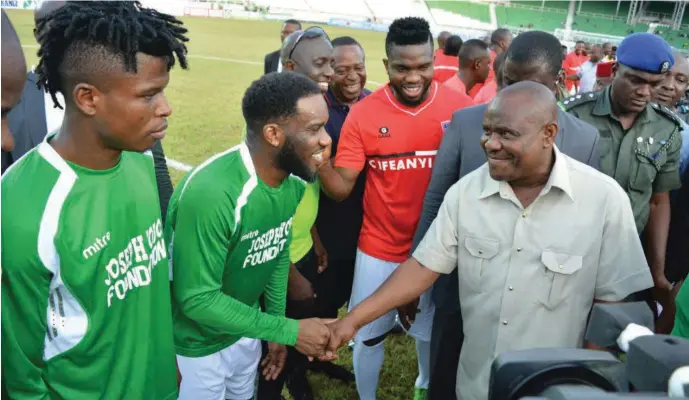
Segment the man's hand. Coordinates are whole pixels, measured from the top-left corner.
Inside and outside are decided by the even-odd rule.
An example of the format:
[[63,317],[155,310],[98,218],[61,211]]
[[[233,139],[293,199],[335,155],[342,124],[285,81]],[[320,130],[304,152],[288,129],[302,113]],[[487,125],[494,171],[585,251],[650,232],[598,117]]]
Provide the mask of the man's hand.
[[308,319],[299,320],[299,329],[297,341],[294,347],[300,352],[310,357],[324,357],[331,336],[329,328],[325,324],[331,321],[318,318],[310,318]]
[[419,311],[418,307],[419,303],[419,299],[418,297],[411,302],[405,305],[398,307],[398,311],[399,319],[404,329],[408,330],[415,320],[416,315]]
[[314,249],[317,259],[318,264],[318,268],[317,272],[320,274],[328,268],[328,255],[326,250],[322,243],[318,240],[314,240]]
[[357,329],[350,321],[347,317],[330,323],[326,326],[330,329],[330,339],[327,348],[326,357],[331,357],[337,353],[337,349],[351,340],[355,336]]
[[277,378],[283,369],[286,361],[287,353],[285,345],[269,342],[268,345],[268,355],[262,360],[261,365],[263,369],[263,376],[267,381],[274,380]]
[[653,298],[664,307],[667,305],[671,295],[673,289],[673,285],[668,281],[664,274],[653,277],[654,283],[654,287],[652,291]]
[[316,296],[311,283],[292,265],[290,267],[290,273],[288,281],[288,296],[290,300],[298,301],[313,300]]

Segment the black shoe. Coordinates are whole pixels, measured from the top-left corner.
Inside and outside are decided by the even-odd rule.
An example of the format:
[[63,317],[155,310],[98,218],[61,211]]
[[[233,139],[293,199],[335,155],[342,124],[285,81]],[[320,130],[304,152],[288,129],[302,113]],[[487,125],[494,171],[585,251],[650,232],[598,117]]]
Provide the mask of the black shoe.
[[324,374],[331,378],[339,380],[347,383],[356,381],[354,374],[344,367],[330,362],[314,361],[310,363],[309,368],[312,371]]
[[286,386],[290,394],[294,400],[314,400],[313,394],[305,372],[302,373],[294,374],[288,379]]

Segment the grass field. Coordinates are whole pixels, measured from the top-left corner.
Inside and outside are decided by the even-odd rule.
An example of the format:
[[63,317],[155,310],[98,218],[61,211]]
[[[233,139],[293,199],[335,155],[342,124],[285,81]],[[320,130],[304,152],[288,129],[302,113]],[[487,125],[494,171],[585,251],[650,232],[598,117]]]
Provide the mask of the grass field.
[[[197,18],[183,18],[191,39],[189,45],[190,69],[186,71],[177,68],[172,71],[170,83],[166,93],[173,110],[164,144],[166,155],[170,158],[192,166],[197,165],[212,155],[235,145],[239,142],[243,126],[241,111],[241,100],[244,92],[251,82],[263,74],[263,56],[279,47],[280,24],[276,22],[266,22]],[[413,343],[408,337],[398,337],[389,338],[386,347],[386,358],[380,378],[378,398],[382,400],[404,400],[412,398],[417,367]],[[347,35],[356,38],[365,49],[369,82],[367,86],[371,90],[387,80],[382,63],[384,56],[384,33],[328,27],[327,31],[331,38]],[[33,36],[33,14],[27,11],[7,10],[21,40],[29,66],[37,64],[36,43]],[[319,375],[312,375],[310,378],[317,400],[357,399],[354,386],[332,381]],[[347,349],[339,351],[341,357],[338,362],[351,367],[351,352]],[[181,179],[184,173],[171,168],[170,172],[175,183]]]

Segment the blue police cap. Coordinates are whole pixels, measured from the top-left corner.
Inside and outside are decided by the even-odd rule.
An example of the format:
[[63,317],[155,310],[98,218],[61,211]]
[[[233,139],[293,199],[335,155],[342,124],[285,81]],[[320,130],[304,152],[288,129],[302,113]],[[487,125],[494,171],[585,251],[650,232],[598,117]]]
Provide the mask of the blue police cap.
[[635,33],[626,37],[619,46],[617,50],[617,59],[619,63],[634,69],[656,74],[661,74],[666,72],[671,69],[675,62],[670,45],[663,39],[657,35],[649,33]]

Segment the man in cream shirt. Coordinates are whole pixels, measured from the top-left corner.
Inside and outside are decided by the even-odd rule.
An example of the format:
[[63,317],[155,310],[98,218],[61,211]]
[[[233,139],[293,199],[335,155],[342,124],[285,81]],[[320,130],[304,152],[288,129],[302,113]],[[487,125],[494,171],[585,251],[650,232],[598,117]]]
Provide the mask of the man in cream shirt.
[[463,400],[487,400],[491,363],[500,353],[533,348],[582,348],[588,314],[594,302],[619,302],[632,293],[651,287],[653,283],[636,229],[629,200],[622,188],[612,179],[560,152],[553,143],[558,131],[556,100],[544,85],[524,81],[504,88],[486,110],[481,144],[487,154],[488,162],[456,183],[448,192],[435,220],[411,258],[400,266],[378,291],[340,320],[331,325],[331,351],[354,334],[358,328],[398,305],[406,303],[427,289],[439,276],[458,268],[460,302],[465,336],[457,372],[457,396]]

